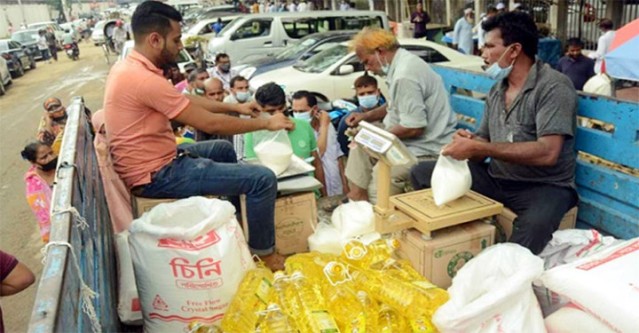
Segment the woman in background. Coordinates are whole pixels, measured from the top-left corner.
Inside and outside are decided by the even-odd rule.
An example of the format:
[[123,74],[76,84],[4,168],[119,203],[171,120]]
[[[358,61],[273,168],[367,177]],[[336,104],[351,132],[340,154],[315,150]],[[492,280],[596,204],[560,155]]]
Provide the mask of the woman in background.
[[50,225],[50,206],[57,162],[57,157],[49,146],[39,142],[34,142],[27,145],[21,153],[22,158],[30,162],[31,166],[26,173],[24,177],[26,188],[26,197],[29,205],[34,213],[38,223],[42,240],[45,244],[49,241]]

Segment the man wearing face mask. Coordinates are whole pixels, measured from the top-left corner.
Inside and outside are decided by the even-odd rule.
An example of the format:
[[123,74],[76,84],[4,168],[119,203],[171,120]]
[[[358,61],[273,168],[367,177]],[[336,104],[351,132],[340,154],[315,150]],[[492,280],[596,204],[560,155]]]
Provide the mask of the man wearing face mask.
[[344,156],[337,141],[337,134],[334,127],[331,122],[330,115],[325,111],[319,110],[316,96],[308,91],[298,91],[293,94],[292,99],[292,105],[293,117],[310,123],[315,135],[317,142],[318,154],[321,159],[324,173],[326,192],[328,196],[333,196],[348,192],[348,188],[343,186],[346,182],[344,174],[344,165],[341,157]]
[[355,91],[359,106],[357,110],[348,114],[339,121],[337,132],[337,139],[340,145],[342,151],[345,155],[349,155],[349,138],[346,134],[347,128],[358,126],[359,122],[363,120],[375,124],[381,123],[386,114],[387,108],[386,101],[379,90],[377,80],[372,76],[365,74],[357,78],[354,83]]
[[470,8],[466,8],[464,11],[464,16],[457,21],[454,28],[453,37],[453,48],[460,51],[465,54],[474,55],[474,46],[473,42],[472,31],[474,24],[474,11]]
[[249,90],[249,85],[248,81],[245,77],[238,75],[232,78],[230,82],[230,94],[224,98],[224,103],[232,103],[234,104],[239,103],[252,102],[253,99]]
[[205,69],[201,68],[197,68],[188,74],[187,79],[188,84],[186,88],[181,92],[184,94],[191,95],[204,96],[205,92],[204,88],[204,84],[205,80],[209,79],[209,73]]
[[67,119],[66,109],[58,98],[54,97],[46,99],[43,105],[45,112],[41,119],[37,132],[36,139],[46,145],[51,147],[56,155],[59,153],[62,138]]
[[[443,154],[459,160],[469,159],[473,190],[499,201],[519,216],[514,221],[514,228],[510,241],[528,248],[535,254],[540,253],[550,240],[564,214],[576,204],[578,199],[575,189],[574,175],[576,159],[574,149],[577,97],[576,91],[568,78],[535,58],[538,42],[536,25],[528,14],[515,11],[498,15],[482,24],[486,33],[486,41],[482,56],[489,66],[486,73],[497,81],[487,96],[483,117],[476,133],[460,129],[456,132],[451,143],[442,150]],[[435,163],[419,163],[410,173],[415,189],[429,188],[432,171]],[[489,157],[489,163],[482,163]]]
[[215,77],[221,80],[223,83],[225,91],[230,92],[230,83],[231,79],[235,76],[231,69],[231,63],[230,58],[227,54],[223,53],[218,53],[215,58],[215,62],[216,66],[210,71],[211,77]]
[[[253,102],[253,98],[249,90],[248,80],[242,76],[238,75],[232,78],[230,84],[230,88],[231,92],[228,96],[224,97],[224,103],[238,104],[249,103]],[[233,145],[237,155],[239,161],[244,158],[244,135],[233,135]],[[240,115],[240,117],[245,117],[247,116]]]
[[[399,43],[392,33],[378,28],[365,28],[351,40],[351,46],[366,69],[378,75],[384,76],[389,87],[389,95],[387,113],[383,118],[384,129],[398,137],[407,147],[410,152],[420,159],[432,159],[436,157],[443,146],[451,140],[457,120],[448,102],[448,96],[441,78],[421,58],[399,47]],[[352,200],[369,200],[375,204],[377,192],[375,160],[371,159],[361,148],[353,148],[350,152],[346,168],[346,176],[349,181],[349,189],[348,198]],[[391,171],[391,195],[403,192],[411,166],[393,167]]]

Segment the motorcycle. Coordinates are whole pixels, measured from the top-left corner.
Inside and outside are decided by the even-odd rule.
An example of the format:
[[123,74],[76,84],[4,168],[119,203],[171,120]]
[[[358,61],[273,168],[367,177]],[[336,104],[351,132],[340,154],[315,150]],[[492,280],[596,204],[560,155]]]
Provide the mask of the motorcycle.
[[65,52],[69,58],[75,61],[79,59],[79,50],[78,46],[74,43],[72,44],[64,44],[63,47],[65,51]]

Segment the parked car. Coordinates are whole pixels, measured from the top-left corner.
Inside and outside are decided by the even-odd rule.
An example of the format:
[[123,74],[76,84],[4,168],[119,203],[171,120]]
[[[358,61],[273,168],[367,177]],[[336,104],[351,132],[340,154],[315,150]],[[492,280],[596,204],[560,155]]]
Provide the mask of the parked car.
[[105,28],[108,24],[109,25],[108,29],[114,29],[116,20],[110,19],[108,20],[102,20],[97,22],[94,27],[91,36],[91,40],[94,44],[96,46],[103,44],[106,40],[104,33]]
[[[182,35],[181,39],[184,46],[188,48],[192,46],[191,43],[187,43],[194,37],[199,37],[204,39],[208,42],[212,38],[216,36],[216,35],[212,28],[212,25],[217,22],[217,18],[212,18],[199,21],[192,26],[185,32]],[[220,18],[224,26],[228,25],[232,20],[239,16],[224,16]],[[204,48],[208,43],[203,43]]]
[[20,43],[24,46],[28,48],[31,53],[36,60],[42,59],[42,55],[38,48],[37,44],[39,39],[39,35],[38,30],[34,29],[30,29],[26,30],[20,30],[15,32],[11,35],[11,39]]
[[25,67],[32,69],[36,69],[36,64],[35,60],[28,49],[17,42],[10,39],[2,39],[0,42],[0,52],[5,60],[13,77],[21,77],[24,73]]
[[[181,72],[185,72],[185,66],[190,63],[195,64],[195,61],[187,51],[183,49],[179,52],[177,63],[179,67]],[[134,41],[130,40],[124,43],[123,49],[117,61],[123,60],[132,50],[134,45]]]
[[[356,78],[364,74],[364,66],[356,56],[354,52],[349,51],[348,44],[344,42],[324,50],[304,61],[295,65],[275,70],[253,77],[250,81],[250,87],[254,91],[262,85],[269,82],[275,82],[283,86],[285,91],[289,94],[301,89],[320,92],[327,96],[330,101],[354,95],[353,84]],[[463,69],[481,72],[484,62],[480,57],[467,55],[433,42],[421,39],[399,39],[401,47],[417,55],[426,62]],[[388,89],[382,78],[378,78],[380,88],[383,94],[388,96]]]
[[12,78],[11,74],[7,65],[7,61],[2,57],[0,57],[0,95],[4,95],[6,91],[6,86],[10,85],[12,82]]
[[320,52],[321,51],[340,43],[350,40],[359,30],[347,30],[345,31],[334,31],[311,34],[303,38],[298,42],[289,45],[279,52],[272,56],[266,56],[252,60],[237,62],[237,65],[233,67],[233,71],[248,79],[269,71],[293,65],[299,61],[303,61]]
[[290,12],[255,14],[242,15],[231,22],[213,39],[208,43],[207,57],[210,62],[217,53],[228,53],[232,61],[246,61],[266,55],[270,56],[280,51],[288,45],[308,35],[319,32],[342,30],[358,30],[367,26],[389,29],[389,23],[386,13],[379,11],[354,11],[328,11]]
[[26,27],[29,29],[33,29],[38,30],[43,29],[47,30],[49,27],[53,29],[56,39],[58,42],[58,49],[62,49],[62,40],[64,36],[64,31],[60,26],[59,24],[53,21],[45,21],[43,22],[39,22],[30,24]]

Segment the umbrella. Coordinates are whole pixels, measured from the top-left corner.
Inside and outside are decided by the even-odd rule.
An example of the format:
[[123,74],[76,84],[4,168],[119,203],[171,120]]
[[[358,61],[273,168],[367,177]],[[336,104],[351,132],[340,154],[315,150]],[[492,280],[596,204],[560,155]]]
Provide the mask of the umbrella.
[[634,20],[616,31],[615,36],[608,51],[604,58],[605,60],[605,72],[610,76],[618,79],[622,79],[634,81],[639,81],[639,19]]

